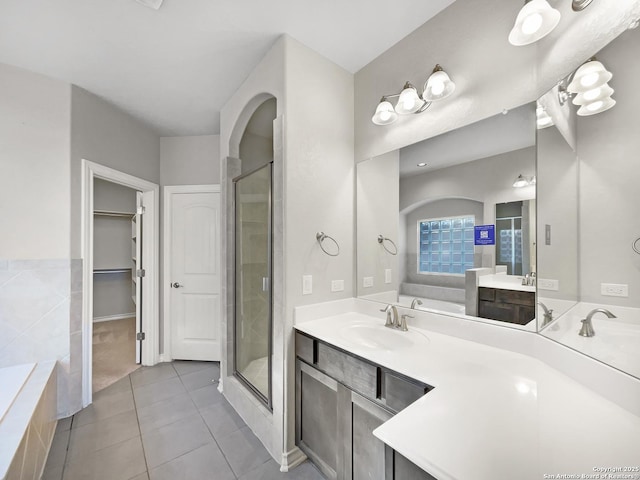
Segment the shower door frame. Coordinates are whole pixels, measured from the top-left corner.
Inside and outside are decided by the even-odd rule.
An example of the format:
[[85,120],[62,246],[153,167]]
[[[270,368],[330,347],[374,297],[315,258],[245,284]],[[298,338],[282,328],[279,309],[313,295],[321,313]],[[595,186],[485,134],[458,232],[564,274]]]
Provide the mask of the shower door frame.
[[[234,270],[233,337],[233,375],[262,403],[271,411],[273,411],[272,378],[273,332],[273,166],[274,162],[270,161],[250,171],[232,178],[234,206],[233,212]],[[237,267],[238,248],[236,243],[237,235],[237,213],[238,203],[236,199],[237,182],[259,171],[265,167],[269,168],[269,187],[267,221],[268,225],[267,246],[268,258],[267,262],[269,306],[268,319],[268,352],[267,356],[268,366],[268,393],[267,397],[237,370],[238,351],[237,346],[237,308],[238,292],[236,287],[238,274]]]

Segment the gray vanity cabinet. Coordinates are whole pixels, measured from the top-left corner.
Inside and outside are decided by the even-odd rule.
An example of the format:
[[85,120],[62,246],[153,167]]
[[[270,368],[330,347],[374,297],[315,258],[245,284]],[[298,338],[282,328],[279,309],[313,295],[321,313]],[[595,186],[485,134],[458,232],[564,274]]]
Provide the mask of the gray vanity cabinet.
[[406,461],[371,433],[398,412],[425,394],[431,387],[420,382],[412,380],[298,332],[296,339],[296,443],[329,480],[419,480],[433,478],[423,472],[425,476],[411,476],[411,465],[405,466]]

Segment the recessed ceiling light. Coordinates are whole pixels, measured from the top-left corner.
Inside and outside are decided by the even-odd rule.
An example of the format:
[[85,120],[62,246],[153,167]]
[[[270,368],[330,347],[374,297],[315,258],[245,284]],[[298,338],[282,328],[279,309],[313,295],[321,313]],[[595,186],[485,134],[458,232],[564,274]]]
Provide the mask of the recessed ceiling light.
[[417,166],[419,167],[423,167],[427,166],[427,163],[421,162],[422,163],[418,163]]

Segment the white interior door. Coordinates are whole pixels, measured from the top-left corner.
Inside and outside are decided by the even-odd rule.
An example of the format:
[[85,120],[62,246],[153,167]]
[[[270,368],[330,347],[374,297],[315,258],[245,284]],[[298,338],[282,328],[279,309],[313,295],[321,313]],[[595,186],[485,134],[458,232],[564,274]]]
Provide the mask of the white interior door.
[[170,283],[169,291],[171,334],[171,355],[175,359],[218,361],[221,357],[220,332],[220,192],[173,191],[167,196],[170,212],[170,225],[169,268],[164,280]]

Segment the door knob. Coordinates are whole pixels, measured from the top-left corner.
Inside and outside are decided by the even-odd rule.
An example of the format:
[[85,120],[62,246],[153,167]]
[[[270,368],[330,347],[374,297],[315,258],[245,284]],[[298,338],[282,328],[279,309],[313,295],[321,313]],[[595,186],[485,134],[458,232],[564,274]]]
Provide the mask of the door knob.
[[177,282],[175,282],[171,284],[171,287],[176,288],[181,288],[184,286]]

